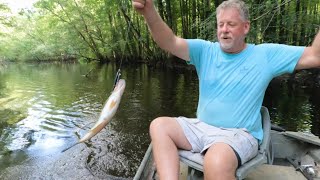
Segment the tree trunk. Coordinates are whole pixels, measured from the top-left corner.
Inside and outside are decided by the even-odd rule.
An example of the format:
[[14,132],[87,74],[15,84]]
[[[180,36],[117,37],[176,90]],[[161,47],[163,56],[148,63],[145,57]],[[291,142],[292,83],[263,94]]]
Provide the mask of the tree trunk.
[[[297,25],[299,22],[300,4],[300,0],[296,0],[295,14],[296,16],[295,15],[294,25]],[[299,27],[298,26],[294,26],[297,28],[293,29],[293,42],[295,42],[295,45],[299,45],[298,35],[299,31]]]

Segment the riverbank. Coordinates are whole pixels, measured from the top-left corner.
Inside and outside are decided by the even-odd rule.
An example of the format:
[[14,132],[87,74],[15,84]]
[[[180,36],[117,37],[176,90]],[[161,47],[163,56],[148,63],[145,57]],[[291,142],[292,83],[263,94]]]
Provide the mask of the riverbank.
[[57,151],[57,152],[45,155],[40,155],[25,160],[16,165],[9,167],[2,171],[1,170],[0,179],[4,180],[19,179],[40,179],[44,178],[49,179],[96,179],[90,172],[86,167],[86,158],[89,154],[88,149],[86,149],[84,145],[80,145],[63,153]]
[[40,179],[45,179],[66,180],[64,179],[73,180],[78,180],[82,179],[91,180],[105,179],[112,180],[127,180],[127,178],[114,177],[103,173],[95,174],[95,171],[89,167],[87,162],[89,156],[90,158],[91,150],[84,144],[80,144],[76,146],[63,153],[61,151],[57,151],[46,155],[41,155],[41,153],[34,157],[25,160],[16,165],[7,168],[0,173],[0,179],[4,180],[21,179],[27,180]]

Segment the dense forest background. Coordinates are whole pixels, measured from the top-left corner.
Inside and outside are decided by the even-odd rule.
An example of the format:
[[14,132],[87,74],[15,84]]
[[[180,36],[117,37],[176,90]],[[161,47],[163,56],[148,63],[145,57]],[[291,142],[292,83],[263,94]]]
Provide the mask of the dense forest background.
[[[0,4],[0,60],[21,61],[41,61],[56,60],[63,61],[74,59],[83,62],[96,61],[102,63],[124,59],[131,63],[145,62],[153,66],[159,62],[168,63],[162,60],[172,59],[169,54],[159,49],[151,38],[143,18],[132,9],[131,0],[39,0],[32,10],[22,10],[17,14],[12,13],[6,4]],[[252,43],[263,43],[270,42],[294,45],[310,45],[320,27],[320,0],[247,0],[246,3],[250,6],[251,31],[246,41]],[[223,0],[156,0],[155,5],[162,17],[177,35],[186,38],[201,38],[216,41],[216,28],[215,9]]]

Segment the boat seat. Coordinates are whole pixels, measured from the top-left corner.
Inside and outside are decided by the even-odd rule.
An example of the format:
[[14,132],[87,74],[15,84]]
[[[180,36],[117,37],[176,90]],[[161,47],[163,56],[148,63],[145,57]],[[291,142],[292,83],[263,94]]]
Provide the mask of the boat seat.
[[[242,179],[243,179],[248,175],[249,171],[262,164],[272,164],[273,162],[273,151],[272,147],[270,131],[271,131],[271,125],[269,113],[267,108],[262,106],[261,111],[263,131],[263,137],[264,137],[260,146],[259,147],[258,154],[254,158],[240,166],[237,170],[236,173],[236,178],[241,180]],[[190,151],[183,150],[179,150],[180,161],[187,165],[188,167],[188,180],[192,180],[199,179],[199,173],[201,178],[202,175],[203,177],[203,155],[199,153],[194,153]]]

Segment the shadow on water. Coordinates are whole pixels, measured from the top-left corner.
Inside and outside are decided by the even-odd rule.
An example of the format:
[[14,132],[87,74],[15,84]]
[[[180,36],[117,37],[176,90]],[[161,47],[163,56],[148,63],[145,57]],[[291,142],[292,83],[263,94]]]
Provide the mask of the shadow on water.
[[[89,141],[78,145],[63,153],[61,151],[78,140],[94,125],[104,104],[112,89],[114,78],[117,68],[113,63],[102,66],[93,66],[74,64],[25,64],[23,65],[9,65],[6,70],[0,72],[0,162],[0,179],[7,179],[24,177],[28,179],[45,177],[56,178],[66,178],[70,177],[92,179],[98,178],[125,179],[133,177],[139,165],[150,142],[148,131],[150,121],[159,116],[178,116],[195,117],[198,97],[198,80],[195,72],[187,70],[151,69],[144,65],[122,67],[122,78],[126,80],[126,88],[121,100],[120,106],[114,118],[104,129]],[[320,95],[319,86],[304,85],[288,81],[288,78],[273,81],[267,90],[264,105],[269,108],[273,122],[290,130],[295,130],[311,132],[319,136]],[[84,77],[92,69],[89,76]]]

